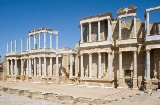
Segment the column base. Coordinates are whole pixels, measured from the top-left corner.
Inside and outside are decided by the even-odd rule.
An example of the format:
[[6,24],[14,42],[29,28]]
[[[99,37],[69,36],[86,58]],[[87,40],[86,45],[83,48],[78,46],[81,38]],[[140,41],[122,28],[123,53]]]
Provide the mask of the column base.
[[59,85],[60,83],[60,77],[58,76],[56,76],[56,84]]
[[123,88],[123,78],[119,78],[118,82],[119,84],[117,88]]
[[137,83],[137,78],[133,78],[133,89],[138,89],[138,84],[137,86],[138,81]]
[[103,78],[100,76],[98,76],[98,78]]

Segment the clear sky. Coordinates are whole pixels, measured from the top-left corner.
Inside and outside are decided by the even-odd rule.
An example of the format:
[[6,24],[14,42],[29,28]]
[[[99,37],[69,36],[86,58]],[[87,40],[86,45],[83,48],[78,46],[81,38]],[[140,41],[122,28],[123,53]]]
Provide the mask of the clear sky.
[[[114,18],[117,18],[117,11],[122,7],[128,7],[129,5],[133,5],[138,7],[137,13],[137,17],[144,21],[144,13],[146,8],[152,8],[150,7],[160,6],[160,0],[0,0],[0,53],[1,57],[2,55],[2,60],[6,53],[6,44],[9,43],[9,52],[10,50],[10,41],[18,40],[17,41],[17,50],[20,51],[20,38],[24,38],[23,46],[24,45],[23,49],[26,50],[26,39],[29,30],[32,30],[43,27],[51,28],[51,29],[59,31],[59,48],[63,47],[61,46],[66,46],[72,48],[70,49],[74,49],[75,44],[80,40],[80,31],[78,27],[79,23],[79,18],[102,13],[107,12],[111,12]],[[156,21],[158,21],[158,17],[160,20],[160,11],[155,11],[157,12],[152,12],[150,16],[151,16],[150,20],[151,22]],[[47,46],[49,46],[49,34],[47,37]],[[55,37],[53,37],[53,45],[55,48]],[[41,41],[43,37],[41,34]],[[43,44],[40,45],[43,46]],[[14,42],[13,45],[14,47]]]

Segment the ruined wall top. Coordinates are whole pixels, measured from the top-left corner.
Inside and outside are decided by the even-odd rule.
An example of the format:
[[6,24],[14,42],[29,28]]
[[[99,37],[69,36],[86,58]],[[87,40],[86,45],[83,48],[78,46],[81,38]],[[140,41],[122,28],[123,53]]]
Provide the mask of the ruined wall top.
[[128,8],[123,7],[118,10],[117,13],[118,16],[129,14],[134,13],[136,13],[137,7],[133,6],[129,6]]

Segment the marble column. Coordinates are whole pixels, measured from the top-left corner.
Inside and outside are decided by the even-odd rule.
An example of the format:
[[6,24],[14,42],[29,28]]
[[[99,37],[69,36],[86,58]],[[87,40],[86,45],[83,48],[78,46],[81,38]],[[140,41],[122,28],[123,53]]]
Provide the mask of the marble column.
[[17,64],[17,59],[15,59],[15,66],[14,71],[15,69],[15,75],[18,75],[18,71]]
[[41,33],[39,33],[39,48],[41,48],[41,36],[40,38]]
[[29,50],[31,50],[31,40],[29,35]]
[[50,75],[51,77],[53,73],[52,70],[53,66],[52,68],[52,57],[50,57]]
[[9,52],[8,47],[8,42],[7,45],[7,54]]
[[119,18],[119,39],[123,39],[121,37],[121,18]]
[[13,59],[11,59],[11,70],[10,68],[11,72],[11,75],[13,75]]
[[24,62],[22,58],[21,61],[21,75],[24,75],[24,72],[23,68]]
[[133,17],[134,23],[134,36],[132,37],[137,38],[137,36],[136,32],[137,34],[136,29],[136,16]]
[[31,58],[29,58],[29,67],[28,72],[30,77],[32,75],[31,66]]
[[123,75],[122,66],[122,52],[119,52],[119,76],[121,79]]
[[21,53],[23,50],[23,38],[21,38]]
[[58,49],[58,34],[56,34],[56,49]]
[[29,75],[29,59],[27,59],[27,66],[26,75]]
[[46,69],[46,57],[44,57],[44,76],[47,76]]
[[98,41],[102,40],[101,39],[100,30],[100,21],[98,21]]
[[13,51],[12,42],[11,40],[11,53]]
[[72,58],[73,56],[74,55],[70,54],[70,73],[69,77],[73,77],[73,71],[72,62]]
[[112,63],[112,52],[108,52],[108,72],[109,70],[108,75],[109,78],[112,77],[113,72]]
[[110,19],[106,19],[108,20],[108,40],[111,40],[111,30]]
[[16,47],[17,43],[16,45],[16,39],[15,41],[15,52],[17,52],[17,45]]
[[83,54],[80,55],[81,65],[81,77],[83,78],[84,77],[84,73],[83,60]]
[[59,77],[59,58],[57,54],[56,57],[56,76]]
[[50,34],[50,48],[52,48],[52,34]]
[[7,75],[10,75],[10,68],[9,65],[10,67],[9,63],[9,59],[7,59]]
[[92,78],[92,53],[89,53],[89,78]]
[[101,78],[102,74],[101,73],[101,54],[102,53],[98,52],[98,78]]
[[29,40],[27,36],[27,52],[29,50],[28,46],[28,42]]
[[36,58],[34,58],[34,76],[37,76],[37,67]]
[[137,78],[137,53],[138,52],[134,51],[134,78]]
[[44,49],[46,49],[46,33],[44,31]]
[[41,76],[41,57],[39,57],[39,76]]
[[91,38],[91,23],[89,23],[89,41],[90,43],[92,39]]
[[36,49],[36,35],[34,35],[34,49]]
[[146,25],[147,35],[151,34],[150,33],[149,30],[150,32],[149,27],[149,11],[147,11],[146,14]]
[[150,79],[150,50],[146,50],[146,78],[149,79]]
[[83,43],[83,24],[80,24],[81,28],[80,26],[81,34],[81,43]]

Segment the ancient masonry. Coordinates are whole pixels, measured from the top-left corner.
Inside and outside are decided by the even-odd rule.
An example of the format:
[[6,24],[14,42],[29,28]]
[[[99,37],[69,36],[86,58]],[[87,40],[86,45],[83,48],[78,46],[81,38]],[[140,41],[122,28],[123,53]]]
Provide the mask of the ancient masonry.
[[[136,89],[144,87],[148,89],[152,89],[158,87],[158,80],[160,76],[160,22],[156,22],[152,24],[149,23],[149,13],[156,10],[160,10],[160,6],[152,8],[146,9],[144,17],[145,17],[145,22],[143,22],[137,18],[136,13],[137,7],[133,6],[129,6],[128,8],[120,8],[117,13],[118,18],[113,18],[111,13],[109,12],[88,17],[80,18],[80,28],[81,38],[79,43],[75,47],[74,51],[69,49],[65,47],[61,49],[58,48],[58,32],[51,29],[45,28],[40,28],[29,32],[27,39],[27,48],[25,51],[23,48],[23,41],[21,38],[21,51],[17,52],[16,39],[15,42],[15,47],[13,52],[13,44],[11,40],[10,47],[10,52],[8,42],[7,45],[7,51],[5,59],[6,67],[6,81],[13,81],[34,82],[39,83],[43,82],[50,83],[65,83],[83,86],[94,87],[92,86],[107,88],[132,88]],[[56,47],[55,50],[52,46],[52,35],[56,35]],[[50,35],[50,46],[48,49],[46,43],[47,40],[46,35]],[[44,36],[44,45],[42,49],[41,44],[41,39],[42,33]],[[31,38],[35,39],[33,40],[34,48],[31,48]],[[134,18],[130,20],[127,20],[126,17]]]

